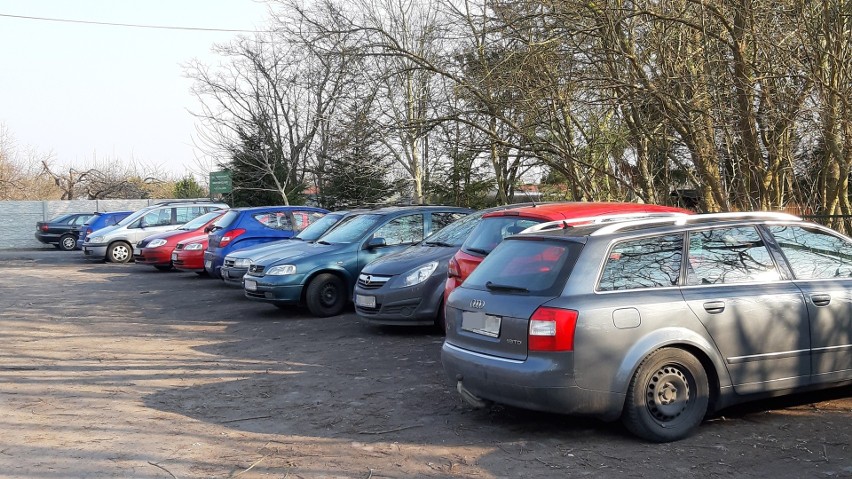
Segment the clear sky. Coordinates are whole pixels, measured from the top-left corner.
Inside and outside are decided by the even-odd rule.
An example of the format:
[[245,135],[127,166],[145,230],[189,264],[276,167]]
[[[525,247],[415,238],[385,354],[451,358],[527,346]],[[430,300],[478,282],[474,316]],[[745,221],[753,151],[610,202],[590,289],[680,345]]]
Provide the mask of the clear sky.
[[178,27],[241,30],[263,30],[267,16],[267,4],[257,0],[0,0],[0,121],[17,141],[18,146],[32,147],[42,153],[53,153],[55,165],[84,166],[95,157],[100,161],[134,161],[179,177],[191,171],[199,173],[197,157],[204,154],[193,146],[196,122],[188,110],[197,110],[196,101],[189,91],[193,81],[185,77],[181,64],[196,58],[205,63],[216,64],[220,59],[210,52],[212,45],[233,39],[240,33],[139,28],[13,18],[9,15],[81,21]]

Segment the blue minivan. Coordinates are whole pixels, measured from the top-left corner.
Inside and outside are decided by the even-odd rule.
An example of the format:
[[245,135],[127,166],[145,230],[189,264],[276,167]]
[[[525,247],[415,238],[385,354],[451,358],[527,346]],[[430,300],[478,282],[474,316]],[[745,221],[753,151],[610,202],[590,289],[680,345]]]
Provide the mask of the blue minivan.
[[212,278],[220,278],[225,256],[236,250],[291,237],[297,234],[311,224],[324,216],[328,211],[320,208],[301,206],[263,206],[259,207],[237,208],[231,209],[212,225],[208,238],[208,247],[204,255],[204,269]]
[[76,244],[76,249],[81,249],[87,235],[100,229],[115,225],[122,220],[131,214],[134,211],[113,211],[111,212],[95,212],[84,225],[79,228]]

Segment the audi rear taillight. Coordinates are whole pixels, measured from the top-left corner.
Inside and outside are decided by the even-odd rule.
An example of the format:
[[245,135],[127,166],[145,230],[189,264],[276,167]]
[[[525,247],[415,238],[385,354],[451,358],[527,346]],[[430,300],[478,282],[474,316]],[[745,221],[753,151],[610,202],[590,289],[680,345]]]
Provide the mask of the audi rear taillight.
[[528,351],[573,351],[574,345],[574,334],[578,315],[578,311],[557,308],[541,307],[537,309],[530,318],[528,338]]
[[460,269],[459,265],[456,259],[454,257],[449,260],[448,267],[448,277],[453,278],[461,278]]
[[239,236],[245,233],[247,230],[240,228],[238,229],[231,230],[223,234],[219,242],[219,247],[221,248],[226,246],[232,241]]

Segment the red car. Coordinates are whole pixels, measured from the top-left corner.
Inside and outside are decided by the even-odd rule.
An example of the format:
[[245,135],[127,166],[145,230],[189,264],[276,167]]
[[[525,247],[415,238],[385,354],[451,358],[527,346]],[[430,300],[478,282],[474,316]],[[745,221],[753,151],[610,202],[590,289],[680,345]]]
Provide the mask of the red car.
[[172,269],[172,253],[179,241],[207,233],[214,222],[226,212],[222,210],[216,210],[198,217],[186,223],[178,229],[145,237],[134,246],[133,259],[137,264],[154,266],[157,270],[167,271]]
[[694,214],[690,211],[673,207],[632,203],[602,202],[561,202],[498,211],[486,214],[464,242],[460,250],[450,259],[448,267],[448,277],[445,284],[444,295],[445,302],[451,292],[464,281],[476,267],[506,236],[519,233],[527,228],[547,222],[567,220],[574,220],[609,215],[632,214]]
[[207,248],[209,235],[206,234],[185,239],[177,243],[171,255],[171,260],[174,268],[180,271],[190,271],[202,275],[206,274],[204,264],[204,253]]

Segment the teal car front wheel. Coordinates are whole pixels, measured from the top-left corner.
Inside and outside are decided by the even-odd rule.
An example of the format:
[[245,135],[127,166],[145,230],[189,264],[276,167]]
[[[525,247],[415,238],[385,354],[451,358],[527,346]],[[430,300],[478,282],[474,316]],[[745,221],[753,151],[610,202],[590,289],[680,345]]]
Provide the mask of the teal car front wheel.
[[347,297],[343,281],[334,274],[325,273],[319,275],[312,280],[307,287],[305,300],[308,308],[311,313],[316,316],[323,317],[333,316],[341,313],[346,303]]

